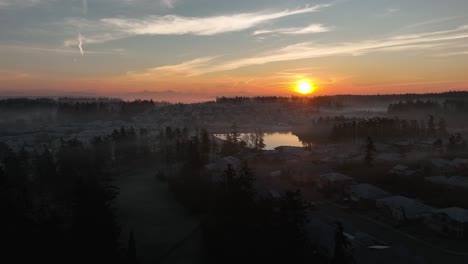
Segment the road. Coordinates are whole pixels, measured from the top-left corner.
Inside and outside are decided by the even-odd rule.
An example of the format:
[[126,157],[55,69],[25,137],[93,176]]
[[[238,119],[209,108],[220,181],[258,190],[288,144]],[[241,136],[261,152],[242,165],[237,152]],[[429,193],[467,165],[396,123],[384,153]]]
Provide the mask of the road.
[[387,225],[340,207],[330,203],[326,203],[319,206],[315,216],[320,218],[325,222],[333,224],[337,220],[342,221],[345,227],[345,232],[352,234],[359,232],[368,234],[391,247],[389,249],[377,250],[370,250],[365,247],[357,247],[355,250],[356,260],[360,263],[377,263],[381,264],[390,263],[396,263],[400,264],[409,263],[432,264],[440,263],[455,264],[468,263],[468,254],[463,252],[454,252],[436,246]]

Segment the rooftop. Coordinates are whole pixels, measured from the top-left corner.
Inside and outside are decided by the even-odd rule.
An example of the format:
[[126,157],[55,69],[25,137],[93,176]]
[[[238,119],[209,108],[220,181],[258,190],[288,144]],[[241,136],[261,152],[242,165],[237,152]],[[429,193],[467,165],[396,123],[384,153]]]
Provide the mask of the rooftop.
[[445,214],[452,219],[462,223],[468,223],[468,210],[463,208],[455,207],[450,207],[452,208],[447,208],[434,210],[435,213],[441,213]]
[[364,184],[366,183],[362,184],[358,184],[350,186],[350,191],[355,195],[356,195],[360,198],[375,200],[391,196],[393,194],[391,194],[380,188],[376,186],[369,184]]
[[330,172],[332,173],[328,173],[320,175],[320,179],[326,179],[329,181],[344,181],[353,180],[353,178],[349,176],[345,175],[341,173],[335,172]]
[[458,176],[444,177],[446,176],[434,176],[432,177],[427,177],[426,180],[433,183],[438,184],[446,185],[452,187],[464,188],[468,188],[468,177]]
[[413,219],[417,218],[421,214],[430,212],[435,209],[414,199],[402,196],[393,196],[381,199],[376,202],[393,208],[401,208],[405,214],[408,219]]

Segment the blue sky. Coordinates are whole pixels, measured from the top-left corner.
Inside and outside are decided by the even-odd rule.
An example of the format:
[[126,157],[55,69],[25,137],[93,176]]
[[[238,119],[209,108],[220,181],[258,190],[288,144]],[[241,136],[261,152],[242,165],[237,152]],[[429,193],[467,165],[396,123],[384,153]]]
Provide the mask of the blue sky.
[[442,91],[453,89],[462,90],[467,89],[468,78],[464,72],[468,62],[468,0],[437,1],[433,0],[392,1],[380,0],[293,1],[164,0],[160,1],[137,0],[0,0],[0,94],[31,93],[40,91],[44,93],[90,93],[116,95],[137,94],[145,90],[155,94],[171,90],[189,97],[211,97],[218,95],[290,94],[295,83],[306,78],[315,85],[319,94],[354,93],[377,93]]

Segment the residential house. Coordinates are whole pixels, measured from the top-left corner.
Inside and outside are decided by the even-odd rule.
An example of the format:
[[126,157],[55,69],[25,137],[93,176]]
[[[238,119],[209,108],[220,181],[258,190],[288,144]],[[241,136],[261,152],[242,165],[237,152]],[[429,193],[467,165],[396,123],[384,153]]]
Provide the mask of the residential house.
[[402,223],[410,221],[417,221],[434,210],[435,209],[425,204],[414,199],[409,198],[402,196],[391,196],[386,198],[378,199],[376,202],[377,207],[381,209],[390,214],[397,223]]
[[322,174],[319,176],[318,183],[318,187],[324,192],[328,194],[332,194],[336,196],[343,196],[347,187],[355,183],[354,179],[352,177],[336,172],[331,172],[329,173]]
[[211,181],[214,182],[220,182],[224,180],[224,174],[228,167],[229,166],[236,171],[240,170],[242,164],[241,160],[235,157],[231,156],[228,156],[221,159],[206,165],[205,164],[205,169],[206,169],[211,172]]
[[404,165],[400,164],[399,164],[394,167],[388,172],[389,175],[396,176],[400,178],[410,178],[416,175],[417,174],[416,171],[412,170],[408,167]]
[[450,208],[438,209],[432,211],[429,215],[425,217],[425,222],[426,226],[440,234],[450,237],[461,238],[468,238],[468,210],[463,208],[455,207]]
[[376,206],[376,201],[380,199],[392,196],[392,194],[376,186],[369,184],[364,183],[352,185],[347,188],[347,193],[350,199],[355,206],[363,208],[371,208]]
[[442,185],[448,188],[455,189],[457,188],[468,189],[468,177],[458,176],[444,177],[446,176],[435,176],[431,177],[426,177],[425,179],[430,182],[436,184]]

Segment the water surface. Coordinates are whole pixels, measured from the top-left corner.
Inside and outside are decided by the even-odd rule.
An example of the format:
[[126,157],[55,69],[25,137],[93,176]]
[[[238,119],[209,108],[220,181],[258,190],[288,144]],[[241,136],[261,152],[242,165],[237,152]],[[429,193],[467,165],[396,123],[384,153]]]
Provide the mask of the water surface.
[[[286,146],[303,147],[303,143],[300,141],[298,137],[290,132],[286,133],[265,133],[264,136],[264,142],[266,146],[265,149],[268,150],[272,150],[280,146]],[[225,139],[226,138],[226,134],[215,134],[215,136],[220,137],[218,138]],[[248,133],[241,133],[240,136],[241,139],[250,134]]]

